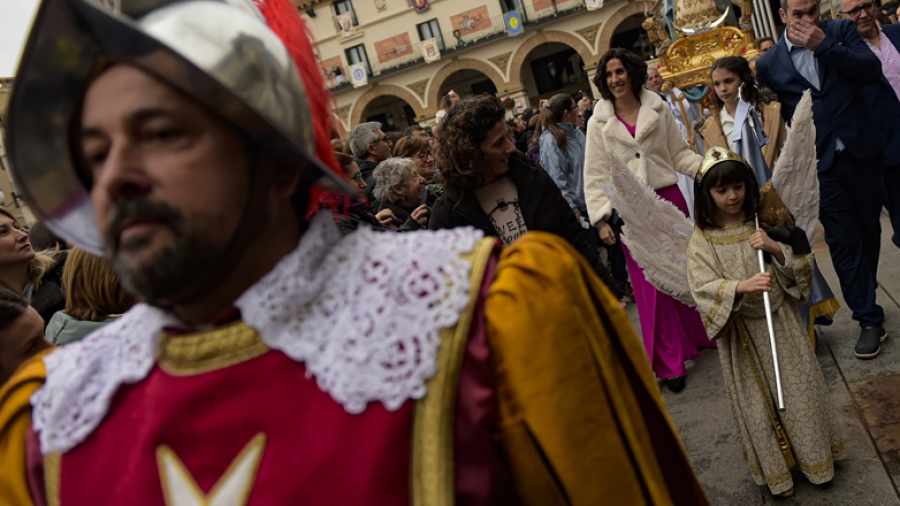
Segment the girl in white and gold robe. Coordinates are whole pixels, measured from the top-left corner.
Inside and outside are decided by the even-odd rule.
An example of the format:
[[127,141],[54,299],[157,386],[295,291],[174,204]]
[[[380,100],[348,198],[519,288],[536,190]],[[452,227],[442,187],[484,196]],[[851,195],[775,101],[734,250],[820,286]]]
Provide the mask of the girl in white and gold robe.
[[757,250],[750,244],[755,231],[753,220],[760,199],[754,197],[743,205],[743,221],[721,227],[722,220],[711,193],[739,181],[748,196],[760,194],[751,171],[736,170],[736,162],[719,163],[709,167],[703,162],[707,172],[698,176],[696,209],[702,216],[689,244],[688,261],[689,284],[709,337],[717,342],[728,397],[744,456],[757,485],[767,485],[774,495],[792,495],[793,485],[790,469],[797,468],[814,484],[826,483],[834,477],[834,461],[843,457],[845,447],[838,428],[823,375],[792,297],[804,302],[809,296],[813,254],[796,255],[791,246],[773,241],[762,233],[755,238],[757,246],[765,239],[766,245],[758,248],[776,253],[765,267],[770,276],[762,278],[769,291],[786,411],[778,413],[776,406],[775,377],[762,291],[746,287],[759,272]]

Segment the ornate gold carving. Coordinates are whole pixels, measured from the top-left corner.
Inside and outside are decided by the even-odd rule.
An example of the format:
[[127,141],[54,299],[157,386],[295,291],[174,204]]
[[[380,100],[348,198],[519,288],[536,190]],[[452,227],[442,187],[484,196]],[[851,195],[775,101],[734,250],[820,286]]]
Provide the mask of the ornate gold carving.
[[216,329],[182,336],[163,336],[159,345],[158,362],[162,369],[174,375],[184,375],[197,374],[226,367],[255,358],[267,352],[268,348],[263,342],[256,331],[242,322],[237,322]]
[[508,63],[512,55],[512,51],[489,58],[488,60],[499,68],[503,74],[506,74]]
[[577,34],[586,40],[590,48],[594,48],[596,36],[601,26],[601,22],[575,31],[576,35]]
[[696,85],[710,84],[709,68],[714,61],[722,57],[742,55],[747,56],[759,54],[754,45],[752,33],[734,27],[726,26],[703,34],[681,38],[672,43],[666,52],[660,55],[661,73],[663,81],[672,81],[676,88],[685,88]]
[[429,79],[425,79],[406,85],[412,91],[425,103],[425,94],[427,86]]

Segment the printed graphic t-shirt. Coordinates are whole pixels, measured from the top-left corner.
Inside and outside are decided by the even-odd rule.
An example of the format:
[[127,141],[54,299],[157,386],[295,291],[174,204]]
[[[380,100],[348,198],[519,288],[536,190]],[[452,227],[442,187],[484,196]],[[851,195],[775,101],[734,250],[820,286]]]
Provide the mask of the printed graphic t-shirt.
[[509,177],[503,177],[497,181],[481,188],[475,189],[474,193],[482,208],[489,217],[503,244],[507,246],[526,233],[527,229],[519,203],[517,188]]

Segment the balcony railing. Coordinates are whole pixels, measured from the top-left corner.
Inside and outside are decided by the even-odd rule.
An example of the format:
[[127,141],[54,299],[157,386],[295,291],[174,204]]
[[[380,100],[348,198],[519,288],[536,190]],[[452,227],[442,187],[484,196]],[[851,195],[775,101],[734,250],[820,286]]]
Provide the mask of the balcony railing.
[[468,30],[464,34],[462,29],[458,28],[451,31],[442,33],[444,44],[443,52],[448,52],[474,43],[481,40],[492,37],[506,31],[505,22],[503,16],[495,16],[493,17],[478,21],[473,23],[473,28]]
[[536,0],[525,3],[525,11],[523,20],[526,24],[553,17],[563,13],[584,8],[585,4],[585,0]]
[[[370,67],[373,75],[379,75],[385,71],[406,65],[424,59],[419,41],[415,41],[407,48],[412,51],[398,56],[398,52],[391,53],[381,53],[376,55],[376,59],[370,61]],[[404,53],[406,49],[399,51],[399,53]]]
[[[442,33],[442,43],[440,49],[442,56],[500,36],[506,32],[506,24],[503,15],[473,21],[469,29],[461,27]],[[585,0],[527,0],[524,4],[525,12],[521,14],[525,30],[530,25],[542,23],[554,17],[572,14],[585,9]],[[422,62],[424,58],[419,40],[411,42],[410,52],[400,55],[406,50],[376,54],[369,59],[370,76],[377,76]],[[345,76],[346,83],[337,83],[332,75],[325,76],[328,85],[333,89],[342,89],[350,86],[349,76]]]

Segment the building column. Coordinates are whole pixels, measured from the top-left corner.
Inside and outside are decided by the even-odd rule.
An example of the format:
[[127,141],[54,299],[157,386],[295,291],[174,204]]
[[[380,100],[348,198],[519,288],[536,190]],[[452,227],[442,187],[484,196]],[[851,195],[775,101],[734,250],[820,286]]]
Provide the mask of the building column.
[[596,63],[592,63],[584,67],[587,74],[591,89],[592,95],[594,99],[599,99],[601,98],[599,90],[594,83],[594,79],[596,75]]

